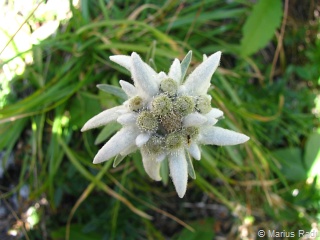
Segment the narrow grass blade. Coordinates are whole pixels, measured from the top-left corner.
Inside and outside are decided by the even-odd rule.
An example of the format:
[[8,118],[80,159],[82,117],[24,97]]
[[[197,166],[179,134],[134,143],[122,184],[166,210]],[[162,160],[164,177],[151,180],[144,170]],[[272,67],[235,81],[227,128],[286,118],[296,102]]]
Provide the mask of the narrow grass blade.
[[59,139],[59,143],[68,157],[71,162],[75,167],[82,175],[109,195],[117,199],[127,206],[128,208],[136,214],[144,218],[152,220],[151,219],[153,218],[151,216],[140,210],[135,207],[134,206],[129,200],[115,192],[109,187],[101,181],[99,180],[84,168],[78,160],[77,160],[75,155],[71,150],[60,137]]

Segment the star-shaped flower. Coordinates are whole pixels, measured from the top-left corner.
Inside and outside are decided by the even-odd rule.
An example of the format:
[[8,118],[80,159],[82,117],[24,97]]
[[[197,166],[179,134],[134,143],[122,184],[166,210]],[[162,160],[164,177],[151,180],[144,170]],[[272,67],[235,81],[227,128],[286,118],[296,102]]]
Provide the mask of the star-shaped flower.
[[133,51],[131,56],[118,55],[109,57],[111,60],[130,71],[133,79],[134,85],[120,79],[120,84],[129,99],[121,105],[104,111],[90,119],[80,131],[84,131],[105,125],[113,121],[117,121],[123,126],[98,152],[92,163],[97,164],[117,156],[123,157],[139,149],[141,153],[143,165],[146,172],[151,178],[157,181],[161,180],[160,171],[161,162],[167,158],[169,164],[170,174],[176,190],[180,198],[184,196],[187,188],[188,172],[193,171],[190,155],[196,160],[200,160],[201,156],[200,145],[205,144],[224,146],[240,144],[249,140],[249,136],[229,130],[214,126],[223,115],[221,110],[211,107],[211,96],[207,94],[212,76],[220,62],[221,52],[217,52],[208,57],[184,80],[192,55],[190,51],[181,63],[178,59],[174,60],[167,75],[165,72],[156,73],[149,65],[142,61],[139,55]]

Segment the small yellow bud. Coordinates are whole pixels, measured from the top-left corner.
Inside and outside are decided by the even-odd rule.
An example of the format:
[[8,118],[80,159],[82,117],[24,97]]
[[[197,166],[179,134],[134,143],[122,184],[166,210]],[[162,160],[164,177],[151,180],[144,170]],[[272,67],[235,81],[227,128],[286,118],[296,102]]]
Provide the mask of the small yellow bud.
[[175,132],[167,135],[166,141],[165,145],[168,150],[175,150],[181,147],[182,147],[183,143],[183,137],[180,132]]
[[205,95],[201,95],[196,98],[196,108],[201,114],[205,114],[209,112],[210,112],[211,108],[212,109],[211,105],[211,101],[209,97],[210,96]]
[[193,100],[192,97],[188,96],[180,96],[176,101],[174,104],[174,108],[176,112],[183,116],[185,116],[193,112],[194,110],[195,105]]
[[160,90],[164,92],[165,93],[166,93],[170,96],[174,96],[176,94],[178,87],[177,83],[172,79],[170,78],[166,79],[165,79],[161,81],[160,86]]
[[142,109],[143,107],[143,101],[141,97],[137,96],[134,97],[129,100],[129,109],[132,111],[138,111]]
[[136,122],[137,122],[138,127],[142,130],[150,132],[155,132],[158,128],[158,123],[157,119],[151,112],[147,111],[142,111],[139,115]]
[[146,144],[146,146],[148,150],[151,154],[158,154],[162,152],[163,150],[163,145],[164,143],[163,138],[158,137],[156,136],[152,136],[148,141]]
[[165,95],[160,95],[156,97],[155,97],[152,102],[152,112],[157,116],[162,116],[168,114],[172,109],[172,103],[169,97]]
[[199,134],[199,128],[195,127],[191,126],[193,127],[187,127],[183,129],[183,133],[186,140],[189,145],[190,143],[190,142],[196,138]]

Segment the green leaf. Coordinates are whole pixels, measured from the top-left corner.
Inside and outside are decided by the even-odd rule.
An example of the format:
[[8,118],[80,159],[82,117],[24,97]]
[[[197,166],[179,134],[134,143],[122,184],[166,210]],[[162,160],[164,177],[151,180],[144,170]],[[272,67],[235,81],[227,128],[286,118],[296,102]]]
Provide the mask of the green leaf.
[[[84,227],[83,225],[77,224],[72,224],[70,228],[70,234],[69,239],[85,240],[98,239],[99,239],[100,235],[99,234],[94,232],[90,233],[84,233],[83,229]],[[56,230],[52,231],[51,232],[50,234],[52,239],[56,239],[56,240],[65,238],[66,230],[65,226],[61,227]]]
[[157,72],[157,69],[155,61],[153,59],[149,59],[149,64],[151,67],[152,68]]
[[186,156],[186,158],[188,166],[188,172],[189,176],[193,179],[196,179],[196,176],[192,162],[192,159],[189,153],[187,151]]
[[160,167],[160,174],[162,179],[162,183],[166,186],[168,183],[169,177],[169,173],[168,160],[166,159],[164,159],[161,164]]
[[199,220],[192,223],[189,225],[195,229],[195,232],[191,232],[190,230],[186,229],[182,230],[178,235],[178,236],[173,239],[184,240],[199,240],[197,239],[206,240],[210,240],[214,239],[215,236],[213,228],[214,228],[214,220],[210,218],[206,218],[208,219]]
[[[1,164],[6,164],[9,159],[9,157],[12,152],[12,150],[22,133],[27,123],[27,118],[23,118],[17,120],[13,122],[1,124],[0,127],[0,136],[1,134],[0,141],[0,152],[3,151],[2,160]],[[4,166],[0,166],[0,168],[2,167]]]
[[310,135],[307,141],[305,150],[305,154],[304,159],[306,167],[309,170],[308,175],[309,176],[315,176],[318,174],[319,176],[320,160],[320,134],[318,133],[312,133],[314,134]]
[[124,159],[126,157],[119,154],[114,158],[113,166],[114,168],[117,167]]
[[154,64],[154,59],[156,50],[156,46],[157,42],[158,41],[154,40],[151,45],[147,53],[146,60],[147,63],[148,61],[150,66],[150,63]]
[[305,180],[306,178],[306,171],[302,161],[302,153],[300,148],[284,148],[286,149],[277,150],[273,152],[276,158],[277,158],[281,165],[281,170],[282,172],[288,180],[294,181],[298,181]]
[[98,99],[88,94],[79,93],[69,102],[70,120],[70,125],[74,126],[75,125],[81,128],[87,121],[95,115],[101,112],[101,107]]
[[183,81],[186,74],[188,68],[191,61],[192,55],[192,51],[189,51],[188,53],[182,61],[181,64],[181,73],[182,73],[181,77],[181,81]]
[[127,96],[121,88],[119,87],[107,84],[98,84],[97,87],[101,90],[108,93],[112,94],[119,97],[124,100],[127,100]]
[[246,56],[250,55],[254,53],[260,49],[266,46],[268,42],[272,39],[276,29],[280,26],[282,14],[282,7],[281,0],[261,0],[254,6],[251,14],[246,21],[242,29],[243,36],[241,40],[240,51],[241,55]]
[[111,122],[106,125],[99,134],[96,139],[95,142],[96,145],[101,143],[105,141],[107,139],[114,133],[121,128],[121,125],[119,123],[115,122]]
[[27,123],[27,120],[24,118],[22,119],[17,120],[14,122],[5,123],[0,125],[0,131],[1,135],[0,142],[0,150],[9,149],[11,150],[20,136],[23,130]]
[[236,151],[238,150],[234,148],[229,146],[225,146],[224,148],[225,148],[229,155],[231,159],[235,163],[239,166],[243,166],[243,159],[239,152],[240,151]]

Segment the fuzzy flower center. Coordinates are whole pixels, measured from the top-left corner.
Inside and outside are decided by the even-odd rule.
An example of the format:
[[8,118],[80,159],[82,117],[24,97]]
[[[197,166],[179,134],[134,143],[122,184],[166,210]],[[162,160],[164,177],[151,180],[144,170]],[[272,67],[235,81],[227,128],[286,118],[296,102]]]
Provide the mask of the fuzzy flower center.
[[138,117],[137,119],[137,123],[140,129],[144,131],[151,132],[155,132],[158,128],[158,121],[157,119],[151,112],[147,111],[142,111]]
[[161,131],[159,133],[167,134],[170,133],[180,131],[182,127],[181,115],[180,114],[173,111],[172,110],[169,114],[161,116],[159,126],[162,128],[158,129]]
[[181,147],[185,144],[188,144],[198,136],[200,130],[196,127],[184,127],[182,123],[183,118],[189,114],[194,112],[205,113],[209,112],[211,108],[210,99],[206,96],[199,96],[195,97],[187,96],[177,96],[177,85],[175,81],[169,78],[162,81],[160,84],[159,94],[153,98],[150,104],[145,104],[145,108],[141,98],[137,96],[133,98],[129,101],[129,106],[130,110],[135,111],[139,113],[136,123],[141,130],[152,134],[146,145],[147,149],[154,154],[158,154],[163,150],[175,150]]

